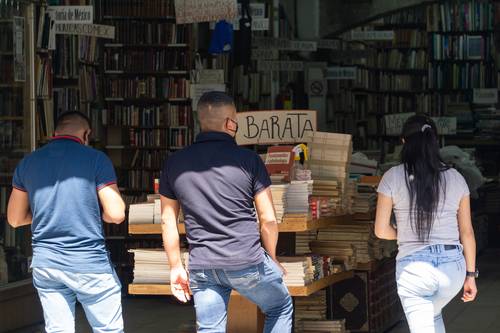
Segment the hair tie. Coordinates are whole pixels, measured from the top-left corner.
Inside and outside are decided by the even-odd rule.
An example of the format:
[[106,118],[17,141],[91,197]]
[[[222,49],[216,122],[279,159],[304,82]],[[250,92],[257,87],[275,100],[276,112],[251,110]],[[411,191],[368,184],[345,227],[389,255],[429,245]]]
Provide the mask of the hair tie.
[[421,129],[422,134],[424,131],[425,133],[425,130],[429,128],[430,129],[432,128],[431,125],[427,124],[424,124]]

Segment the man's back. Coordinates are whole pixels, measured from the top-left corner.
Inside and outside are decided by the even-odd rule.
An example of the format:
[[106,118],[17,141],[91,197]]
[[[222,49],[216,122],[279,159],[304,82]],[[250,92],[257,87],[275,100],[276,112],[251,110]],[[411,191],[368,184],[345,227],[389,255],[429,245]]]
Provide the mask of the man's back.
[[32,230],[33,236],[33,267],[54,268],[67,271],[91,273],[107,273],[112,271],[105,245],[102,228],[101,216],[97,191],[101,188],[115,182],[116,178],[111,162],[103,153],[83,145],[77,138],[63,136],[54,138],[50,143],[25,158],[16,169],[13,182],[15,188],[28,192],[30,205],[33,216]]
[[162,173],[161,194],[169,198],[179,201],[184,213],[190,250],[190,268],[197,269],[212,268],[239,269],[260,263],[263,259],[263,250],[261,246],[259,229],[256,219],[254,204],[254,196],[271,184],[264,165],[259,156],[252,151],[238,147],[232,137],[224,133],[208,132],[200,134],[193,145],[175,154],[168,160]]

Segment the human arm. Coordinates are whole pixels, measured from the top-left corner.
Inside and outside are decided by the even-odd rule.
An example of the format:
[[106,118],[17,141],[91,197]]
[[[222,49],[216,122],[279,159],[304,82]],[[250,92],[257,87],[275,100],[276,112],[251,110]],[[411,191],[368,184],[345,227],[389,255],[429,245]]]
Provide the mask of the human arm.
[[286,270],[284,268],[279,262],[276,255],[276,250],[279,234],[278,225],[276,220],[271,191],[270,188],[266,188],[255,195],[254,199],[260,225],[260,231],[262,243],[264,248],[270,256],[280,267],[284,274],[286,274]]
[[[464,249],[464,255],[466,263],[466,270],[469,272],[475,272],[476,268],[476,245],[473,227],[472,227],[470,207],[470,198],[468,194],[462,198],[460,202],[457,216],[460,236],[460,241]],[[477,294],[477,289],[474,277],[466,277],[464,284],[464,290],[462,300],[465,302],[469,302],[474,300]]]
[[8,204],[7,213],[7,219],[9,224],[14,228],[32,224],[32,215],[30,207],[28,193],[14,187],[11,193]]
[[183,302],[186,302],[190,300],[189,278],[187,272],[184,267],[181,259],[180,248],[180,240],[177,221],[180,207],[178,201],[162,195],[160,196],[161,204],[162,237],[164,246],[171,270],[171,286],[173,294],[177,299]]
[[99,200],[103,209],[102,215],[102,219],[107,223],[116,224],[121,224],[125,219],[125,210],[126,206],[121,196],[117,184],[110,184],[104,187],[103,187],[98,190],[98,194]]
[[392,226],[390,222],[393,205],[392,198],[382,193],[378,193],[378,199],[376,212],[375,229],[375,234],[378,238],[390,240],[394,240],[397,239],[397,233],[396,229]]

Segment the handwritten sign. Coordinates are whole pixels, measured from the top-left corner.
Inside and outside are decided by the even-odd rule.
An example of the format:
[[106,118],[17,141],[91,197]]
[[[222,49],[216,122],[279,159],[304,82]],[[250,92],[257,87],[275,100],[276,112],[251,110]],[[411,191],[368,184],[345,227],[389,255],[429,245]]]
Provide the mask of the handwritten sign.
[[378,31],[352,31],[351,34],[351,40],[355,40],[376,41],[390,41],[394,39],[394,31],[390,30],[382,30]]
[[239,127],[236,139],[239,145],[267,144],[304,142],[304,138],[316,130],[317,122],[316,111],[312,110],[274,110],[270,111],[264,111],[242,112],[237,114]]
[[93,24],[93,6],[48,6],[47,11],[50,15],[52,20],[53,20],[57,23],[68,23]]
[[313,41],[289,40],[291,39],[281,38],[257,37],[252,38],[252,46],[259,48],[272,49],[292,51],[317,51],[317,42]]
[[115,27],[113,26],[92,24],[86,24],[64,23],[55,23],[55,34],[78,35],[91,36],[93,37],[109,39],[114,39],[115,35]]
[[328,80],[355,80],[356,78],[357,73],[357,69],[358,68],[354,67],[332,66],[334,67],[329,67],[326,69],[325,78]]
[[197,110],[197,105],[200,98],[204,93],[212,91],[216,91],[225,92],[226,89],[225,84],[215,84],[211,83],[213,84],[191,84],[190,89],[192,91],[190,91],[192,99],[192,108],[193,110]]
[[238,14],[237,0],[175,0],[175,6],[176,20],[177,24],[218,21],[222,19],[231,20],[237,18]]
[[259,61],[258,64],[258,70],[262,72],[273,71],[303,71],[304,69],[304,63],[300,61]]
[[[402,133],[403,126],[407,119],[416,114],[414,113],[401,113],[399,114],[393,114],[384,116],[385,130],[387,136],[400,136]],[[456,117],[432,117],[431,119],[435,122],[438,134],[439,135],[455,135],[457,130],[457,121]]]
[[490,89],[473,89],[473,103],[478,104],[496,104],[498,101],[498,90],[494,88]]
[[252,49],[252,59],[255,60],[275,60],[279,58],[279,51],[275,49]]

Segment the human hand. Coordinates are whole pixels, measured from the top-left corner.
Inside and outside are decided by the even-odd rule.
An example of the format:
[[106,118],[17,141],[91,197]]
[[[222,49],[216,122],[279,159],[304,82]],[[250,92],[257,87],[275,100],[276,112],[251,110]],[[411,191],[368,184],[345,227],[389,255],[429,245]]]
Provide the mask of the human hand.
[[464,289],[462,298],[461,298],[463,302],[469,302],[473,301],[476,297],[477,293],[477,290],[475,278],[471,277],[466,277],[464,284]]
[[184,303],[188,302],[191,298],[190,293],[188,273],[182,266],[180,267],[171,269],[171,289],[174,296],[180,301]]
[[284,277],[285,276],[286,276],[288,272],[287,271],[283,265],[276,259],[273,259],[273,260],[281,271],[282,271]]

